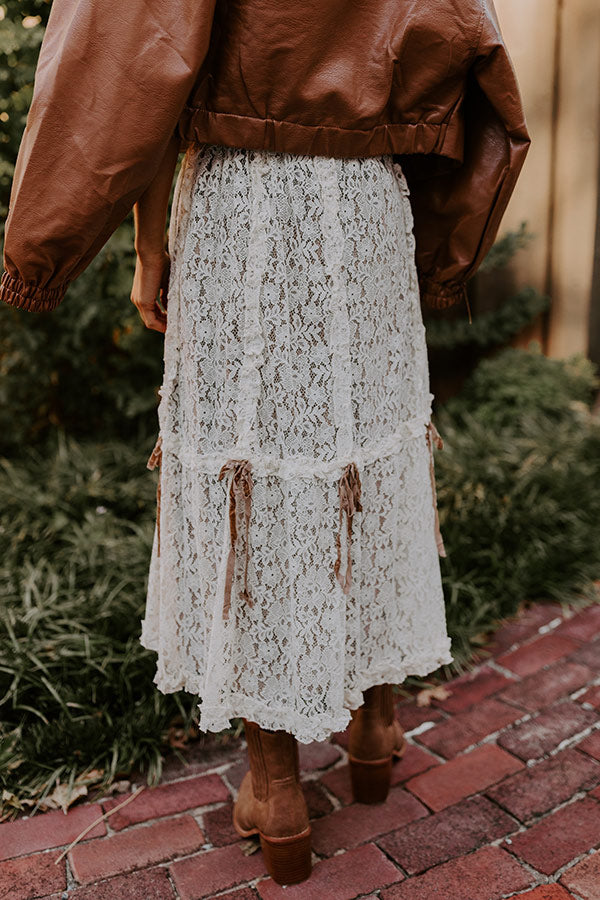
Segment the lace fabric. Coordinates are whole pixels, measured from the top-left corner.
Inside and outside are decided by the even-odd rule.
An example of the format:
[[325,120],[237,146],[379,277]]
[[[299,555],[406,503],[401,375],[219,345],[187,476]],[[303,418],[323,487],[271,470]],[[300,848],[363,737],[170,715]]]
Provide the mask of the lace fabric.
[[269,729],[286,729],[304,744],[345,728],[368,687],[385,682],[400,683],[410,674],[423,676],[452,659],[446,627],[439,558],[444,552],[437,520],[432,448],[442,443],[430,420],[432,400],[414,254],[413,222],[406,179],[393,157],[343,158],[315,157],[203,144],[188,148],[175,187],[169,241],[171,264],[163,382],[160,391],[159,440],[148,465],[159,466],[159,502],[140,643],[158,654],[155,683],[163,693],[184,689],[200,697],[200,730],[218,732],[242,715]]

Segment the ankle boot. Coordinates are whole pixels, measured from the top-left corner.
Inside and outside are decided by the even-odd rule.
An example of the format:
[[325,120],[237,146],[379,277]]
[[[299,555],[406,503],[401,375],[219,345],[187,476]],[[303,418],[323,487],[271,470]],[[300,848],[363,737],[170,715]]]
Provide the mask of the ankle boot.
[[250,769],[243,778],[233,813],[233,823],[236,830],[243,838],[258,833],[267,868],[274,881],[279,884],[294,884],[307,879],[311,873],[311,831],[306,803],[300,782],[298,746],[296,738],[284,731],[271,731],[263,729],[253,722],[244,719]]
[[353,797],[355,801],[363,803],[379,803],[385,801],[390,788],[393,757],[399,758],[403,756],[406,749],[406,739],[399,722],[394,717],[393,688],[390,683],[372,687],[363,692],[364,704],[357,710],[351,711],[352,721],[350,725],[348,754]]

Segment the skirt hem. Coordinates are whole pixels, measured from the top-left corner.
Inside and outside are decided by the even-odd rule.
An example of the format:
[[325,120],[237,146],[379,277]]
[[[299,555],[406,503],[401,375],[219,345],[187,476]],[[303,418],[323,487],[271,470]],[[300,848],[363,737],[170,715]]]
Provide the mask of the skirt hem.
[[[294,735],[299,742],[307,744],[316,741],[325,741],[335,732],[344,732],[351,720],[350,710],[359,708],[363,701],[362,692],[373,686],[384,683],[401,684],[409,676],[426,676],[441,666],[451,664],[454,658],[450,651],[450,638],[429,654],[414,658],[399,665],[382,663],[355,676],[354,684],[344,691],[343,709],[337,715],[329,713],[305,718],[293,711],[281,709],[275,712],[269,705],[239,693],[231,695],[227,704],[208,707],[199,702],[200,716],[199,727],[202,732],[218,733],[232,727],[230,719],[245,718],[268,730],[284,730]],[[200,677],[158,665],[153,682],[163,695],[183,690],[201,697],[203,690]],[[140,643],[148,650],[158,652],[156,644],[141,630]]]

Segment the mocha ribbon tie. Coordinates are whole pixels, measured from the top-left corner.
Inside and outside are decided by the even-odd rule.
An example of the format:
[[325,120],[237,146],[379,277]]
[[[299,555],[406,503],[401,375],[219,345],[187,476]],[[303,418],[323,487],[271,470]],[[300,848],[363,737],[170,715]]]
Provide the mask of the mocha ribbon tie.
[[245,523],[245,553],[244,586],[240,594],[241,599],[252,605],[252,601],[247,588],[247,579],[249,548],[248,536],[251,511],[251,500],[253,481],[251,473],[252,465],[248,460],[241,460],[229,459],[221,468],[218,478],[220,482],[229,470],[233,471],[229,489],[229,516],[231,543],[227,563],[224,604],[223,609],[223,620],[228,619],[231,602],[231,594],[235,563],[235,557],[237,537],[237,501],[243,502],[243,508]]
[[[351,551],[353,516],[356,511],[362,511],[361,498],[361,483],[357,465],[353,462],[346,466],[339,481],[340,510],[339,519],[339,529],[336,539],[337,558],[334,567],[335,574],[346,595],[349,591],[351,584],[351,574],[352,570]],[[343,514],[345,510],[347,518],[347,561],[345,577],[340,576],[341,556],[341,533],[343,525]]]
[[443,540],[440,529],[438,508],[437,507],[437,499],[434,467],[433,446],[434,442],[437,449],[443,449],[443,441],[431,419],[427,426],[426,435],[430,458],[430,475],[432,490],[433,503],[435,514],[435,535],[438,553],[440,557],[447,557]]
[[160,434],[147,463],[147,468],[153,470],[159,465],[159,474],[157,486],[156,502],[157,506],[156,520],[157,526],[157,553],[160,557],[160,520],[161,498],[161,479],[162,457],[162,437]]

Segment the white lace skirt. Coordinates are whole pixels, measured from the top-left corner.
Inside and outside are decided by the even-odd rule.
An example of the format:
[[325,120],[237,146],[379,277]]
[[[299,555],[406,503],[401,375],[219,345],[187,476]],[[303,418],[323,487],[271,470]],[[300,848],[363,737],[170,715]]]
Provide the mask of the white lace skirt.
[[171,261],[163,383],[160,391],[159,438],[148,466],[159,465],[159,501],[141,643],[158,654],[155,682],[163,694],[183,689],[199,696],[201,731],[221,731],[236,717],[247,717],[267,729],[286,729],[304,744],[345,728],[367,687],[429,673],[452,659],[446,626],[439,558],[444,552],[436,516],[432,444],[440,439],[432,425],[428,364],[415,267],[411,209],[405,176],[391,156],[341,159],[203,145],[187,150],[176,185],[169,238]]

